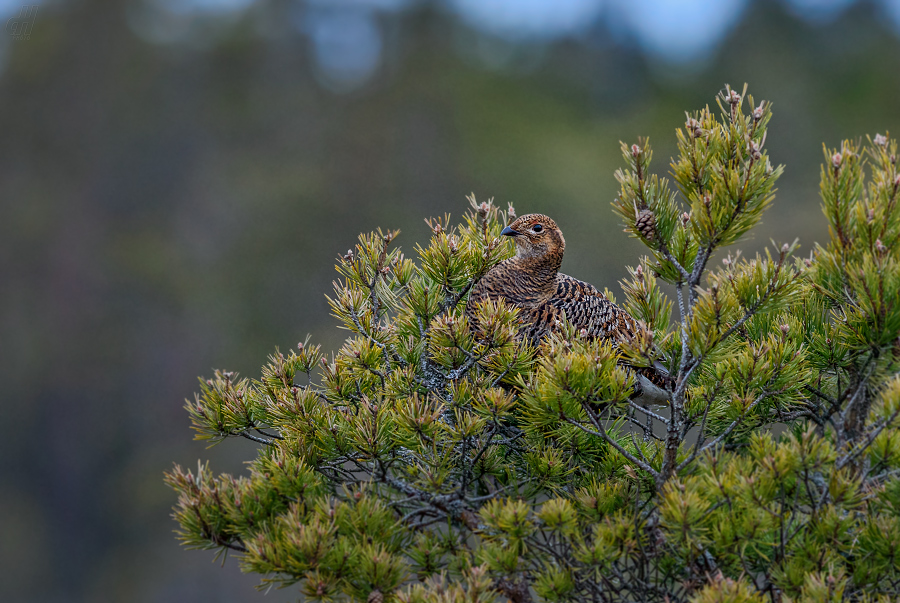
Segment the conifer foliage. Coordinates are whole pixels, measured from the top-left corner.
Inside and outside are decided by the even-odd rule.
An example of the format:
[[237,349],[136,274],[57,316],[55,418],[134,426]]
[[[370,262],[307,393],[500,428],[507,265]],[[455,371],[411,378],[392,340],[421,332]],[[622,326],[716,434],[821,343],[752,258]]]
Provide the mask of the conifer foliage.
[[[334,315],[350,334],[340,351],[327,355],[306,340],[288,353],[274,351],[257,380],[218,370],[186,406],[198,438],[214,442],[240,436],[260,444],[247,476],[216,475],[206,464],[189,471],[177,466],[165,477],[179,495],[174,515],[186,546],[237,553],[243,570],[262,575],[262,585],[294,586],[300,600],[396,602],[583,601],[753,602],[888,601],[900,595],[900,181],[896,142],[885,135],[825,150],[820,192],[831,238],[805,258],[795,258],[796,243],[747,259],[731,247],[760,222],[783,168],[772,166],[765,147],[771,104],[754,102],[745,89],[720,92],[717,105],[686,116],[668,179],[650,173],[650,142],[622,146],[626,166],[615,174],[622,188],[613,205],[629,233],[649,248],[623,285],[624,307],[648,329],[620,346],[585,338],[566,324],[536,349],[518,340],[518,311],[501,303],[480,305],[473,325],[463,312],[468,291],[482,274],[514,251],[499,233],[514,214],[475,200],[461,225],[446,217],[428,221],[434,235],[408,259],[394,243],[396,231],[367,233],[336,265],[340,277],[329,300]],[[650,408],[632,400],[633,376],[622,364],[650,367],[660,362],[671,376],[668,405]]]

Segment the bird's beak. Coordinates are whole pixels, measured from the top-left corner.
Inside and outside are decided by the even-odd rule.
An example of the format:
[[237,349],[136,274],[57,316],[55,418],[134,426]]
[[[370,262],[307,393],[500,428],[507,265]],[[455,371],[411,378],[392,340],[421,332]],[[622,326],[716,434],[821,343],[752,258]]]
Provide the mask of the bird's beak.
[[501,231],[501,235],[510,236],[516,236],[521,234],[521,233],[513,229],[509,226],[507,226]]

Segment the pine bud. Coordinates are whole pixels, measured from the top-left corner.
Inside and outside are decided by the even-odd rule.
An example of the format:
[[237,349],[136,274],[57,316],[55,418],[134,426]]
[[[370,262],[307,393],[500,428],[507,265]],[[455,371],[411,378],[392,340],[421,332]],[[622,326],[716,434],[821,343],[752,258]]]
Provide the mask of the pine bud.
[[832,162],[833,166],[836,170],[840,168],[842,161],[842,155],[839,153],[835,153],[832,157]]
[[896,164],[896,155],[892,154],[890,157],[890,160],[891,164]]
[[682,225],[686,226],[690,220],[690,216],[691,215],[684,211],[681,217]]
[[587,338],[588,334],[588,333],[587,329],[583,328],[581,328],[579,332],[580,337],[583,338]]
[[643,278],[643,270],[641,265],[638,265],[635,270],[635,276],[639,278]]
[[806,258],[805,257],[804,262],[805,266],[808,268],[812,267],[812,262],[810,259]]
[[755,141],[751,141],[749,145],[750,153],[751,156],[754,161],[761,159],[761,154],[759,146]]
[[477,530],[478,526],[478,519],[476,515],[471,511],[467,510],[463,510],[460,514],[460,519],[464,525],[465,524],[467,528],[473,531]]
[[874,144],[886,148],[888,143],[888,139],[886,135],[876,134],[874,140]]
[[786,242],[782,247],[781,249],[781,253],[784,254],[786,254],[789,250],[789,246]]
[[874,222],[875,216],[875,212],[874,208],[869,208],[867,214],[867,222],[870,224]]
[[637,144],[633,144],[631,148],[631,153],[634,158],[638,158],[639,157],[641,153],[641,149],[640,148]]
[[514,207],[512,203],[508,203],[508,212],[507,210],[509,220],[511,221],[515,220],[517,216]]
[[734,90],[731,90],[728,98],[728,102],[733,106],[740,104],[741,100],[741,95]]
[[785,324],[781,324],[779,327],[784,336],[788,334],[790,329],[789,325]]
[[753,114],[753,118],[755,122],[759,122],[762,118],[763,114],[763,109],[765,101],[761,101],[758,107],[754,109]]
[[643,209],[637,214],[635,228],[647,241],[652,241],[655,236],[655,216],[651,209]]
[[686,123],[686,129],[693,138],[699,138],[703,136],[703,131],[701,127],[699,122],[694,118],[690,118]]
[[304,343],[303,342],[299,342],[297,345],[298,350],[303,351],[304,347]]
[[899,174],[894,178],[894,182],[893,183],[895,188],[898,187],[900,187],[900,174]]
[[883,254],[887,252],[887,248],[882,242],[879,237],[879,239],[876,239],[875,245],[875,249],[879,252],[877,253]]

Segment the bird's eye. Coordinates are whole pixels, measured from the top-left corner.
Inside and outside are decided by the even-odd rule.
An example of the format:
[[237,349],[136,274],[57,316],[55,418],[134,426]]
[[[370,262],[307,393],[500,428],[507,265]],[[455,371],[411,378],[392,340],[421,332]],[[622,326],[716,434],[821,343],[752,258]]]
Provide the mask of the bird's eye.
[[533,232],[538,233],[542,232],[543,228],[544,227],[540,224],[537,224],[532,227]]

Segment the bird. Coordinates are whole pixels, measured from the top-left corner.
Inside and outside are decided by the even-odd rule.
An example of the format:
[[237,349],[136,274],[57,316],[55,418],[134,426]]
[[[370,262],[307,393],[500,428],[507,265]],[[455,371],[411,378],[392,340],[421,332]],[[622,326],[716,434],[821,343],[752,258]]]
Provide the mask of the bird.
[[[556,223],[546,215],[534,213],[520,216],[502,230],[501,234],[512,238],[516,248],[516,255],[495,265],[472,287],[465,309],[469,324],[474,324],[478,306],[488,300],[497,301],[501,299],[519,310],[523,323],[518,336],[536,345],[559,326],[563,316],[587,338],[606,340],[616,344],[632,339],[645,327],[592,285],[560,272],[565,249],[565,238]],[[658,360],[653,367],[628,367],[637,377],[633,398],[651,404],[664,404],[668,399],[666,387],[670,376]]]

